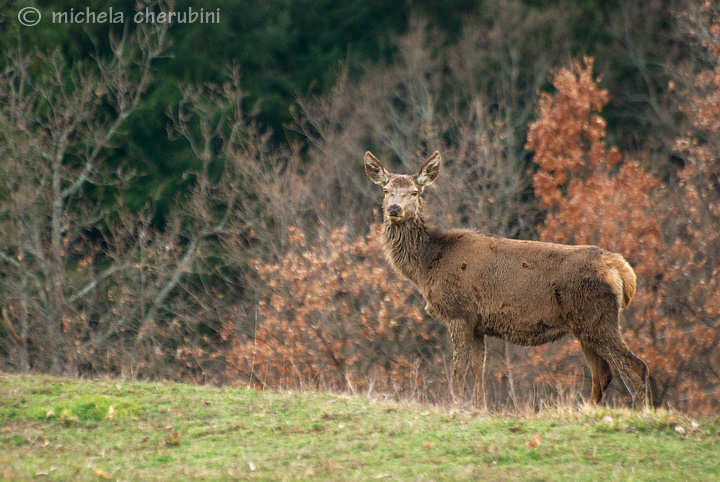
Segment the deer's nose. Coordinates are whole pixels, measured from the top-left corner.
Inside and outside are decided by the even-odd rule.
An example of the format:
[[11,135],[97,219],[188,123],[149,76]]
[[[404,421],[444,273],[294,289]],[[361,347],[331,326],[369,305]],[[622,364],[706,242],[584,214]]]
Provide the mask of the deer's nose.
[[397,217],[401,216],[402,212],[402,207],[398,204],[391,204],[388,208],[387,210],[388,216]]

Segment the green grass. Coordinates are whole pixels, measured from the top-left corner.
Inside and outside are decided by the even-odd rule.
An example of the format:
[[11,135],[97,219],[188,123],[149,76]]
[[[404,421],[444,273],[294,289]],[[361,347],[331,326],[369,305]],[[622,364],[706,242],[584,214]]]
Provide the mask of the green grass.
[[720,480],[720,419],[696,419],[665,411],[642,413],[606,408],[549,409],[541,414],[511,415],[489,415],[408,403],[311,392],[261,392],[243,389],[213,388],[174,384],[74,380],[35,376],[0,375],[0,479],[77,481],[288,480],[386,480],[437,481],[486,480],[581,481]]

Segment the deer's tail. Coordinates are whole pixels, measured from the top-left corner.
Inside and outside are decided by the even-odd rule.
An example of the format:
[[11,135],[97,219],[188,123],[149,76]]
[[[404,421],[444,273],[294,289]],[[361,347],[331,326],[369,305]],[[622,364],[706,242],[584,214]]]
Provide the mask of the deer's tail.
[[605,266],[605,270],[603,274],[604,279],[611,287],[617,296],[620,309],[623,309],[632,299],[636,291],[636,276],[634,271],[627,261],[620,254],[614,253],[607,253],[603,255],[603,259]]

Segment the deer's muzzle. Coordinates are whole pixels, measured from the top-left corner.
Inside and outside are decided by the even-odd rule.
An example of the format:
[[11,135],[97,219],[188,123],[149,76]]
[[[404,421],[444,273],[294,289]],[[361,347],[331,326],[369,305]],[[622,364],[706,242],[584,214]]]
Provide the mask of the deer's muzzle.
[[389,217],[401,217],[402,215],[402,207],[398,204],[391,204],[387,209],[387,213]]

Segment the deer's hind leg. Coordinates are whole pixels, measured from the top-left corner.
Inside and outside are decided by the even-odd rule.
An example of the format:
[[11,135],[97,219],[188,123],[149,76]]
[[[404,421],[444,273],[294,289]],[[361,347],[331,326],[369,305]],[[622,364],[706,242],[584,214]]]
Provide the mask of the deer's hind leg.
[[609,385],[613,378],[609,363],[604,359],[598,355],[596,351],[587,344],[585,342],[582,346],[585,357],[592,374],[592,389],[590,397],[590,401],[594,404],[598,404],[601,400],[605,391]]
[[[634,396],[637,409],[649,409],[648,376],[648,370],[647,365],[627,348],[619,332],[618,315],[616,310],[613,314],[609,310],[607,314],[603,314],[596,327],[598,331],[594,333],[584,333],[579,336],[583,349],[587,348],[595,353],[599,357],[609,363],[613,368],[627,377],[630,381],[635,392]],[[593,394],[595,394],[595,374],[593,370]],[[601,377],[598,381],[600,389],[605,381]],[[601,367],[602,371],[606,367]],[[585,354],[587,359],[587,350]]]
[[635,392],[634,399],[636,407],[640,409],[648,409],[650,403],[648,389],[648,369],[645,363],[628,349],[620,337],[619,332],[617,336],[608,343],[601,346],[597,347],[600,354],[612,364],[616,369],[627,377],[633,386]]

